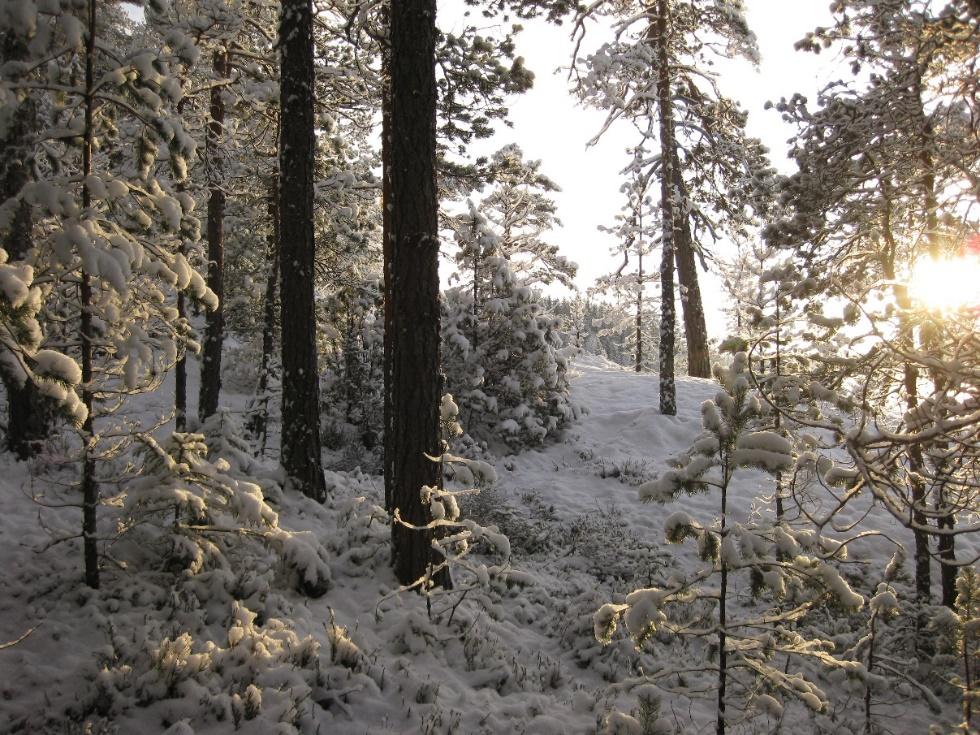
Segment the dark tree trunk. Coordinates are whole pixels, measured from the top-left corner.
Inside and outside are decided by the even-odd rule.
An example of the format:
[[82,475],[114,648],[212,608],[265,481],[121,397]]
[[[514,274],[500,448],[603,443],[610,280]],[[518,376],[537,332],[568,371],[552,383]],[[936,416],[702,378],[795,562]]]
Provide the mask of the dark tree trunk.
[[[383,402],[383,442],[384,452],[383,469],[385,478],[394,477],[394,415],[392,410],[391,389],[393,382],[392,358],[394,353],[395,328],[394,323],[394,309],[388,306],[393,303],[392,286],[394,281],[391,271],[393,266],[395,237],[392,214],[393,205],[391,156],[393,143],[392,125],[391,74],[391,45],[386,39],[382,44],[381,65],[382,93],[382,218],[384,327],[382,372],[384,397]],[[390,31],[391,21],[390,0],[384,0],[381,13],[383,27]],[[392,484],[385,480],[385,509],[390,512],[394,511]]]
[[313,21],[311,0],[283,0],[279,33],[281,53],[280,146],[280,281],[290,287],[281,289],[282,360],[283,368],[281,462],[291,486],[322,503],[327,495],[322,466],[319,427],[319,375],[315,342],[316,322],[314,300],[314,161],[315,157],[314,112]]
[[[8,400],[7,446],[20,459],[26,459],[35,454],[41,442],[48,434],[53,413],[51,402],[43,397],[30,379],[22,384],[3,376]],[[5,136],[0,139],[0,202],[16,196],[30,180],[29,139],[37,124],[37,104],[29,94],[14,110]],[[21,201],[1,243],[11,262],[23,260],[32,246],[33,215],[28,202]],[[23,60],[27,55],[26,44],[17,33],[0,34],[0,58],[11,61]]]
[[[908,449],[908,456],[910,480],[911,507],[909,525],[913,527],[916,600],[922,604],[929,604],[931,597],[931,559],[927,526],[928,521],[925,512],[926,492],[922,474],[925,463],[921,444],[911,444]],[[903,381],[905,392],[906,407],[913,411],[918,405],[918,385],[919,371],[913,363],[905,362],[903,366]],[[907,316],[899,316],[899,343],[906,349],[912,349],[913,340],[912,327]],[[905,286],[896,286],[894,291],[899,307],[904,310],[909,308],[911,302]],[[885,276],[895,278],[888,275],[890,271],[886,269]]]
[[[725,735],[726,729],[727,683],[728,664],[727,655],[727,606],[728,578],[729,572],[727,562],[722,555],[720,561],[720,584],[718,610],[719,610],[718,647],[719,661],[717,702],[716,735]],[[727,494],[731,476],[727,454],[724,460],[723,477],[723,485],[721,491],[721,505],[719,539],[719,545],[723,544],[728,531],[726,527],[727,523]]]
[[226,198],[225,194],[223,140],[224,132],[225,107],[220,82],[229,75],[227,51],[216,51],[213,58],[214,86],[210,93],[210,118],[207,131],[205,158],[209,183],[209,196],[207,210],[208,262],[207,283],[218,299],[218,307],[207,313],[202,365],[198,412],[199,418],[203,421],[217,411],[221,386],[221,365],[224,319],[223,308],[224,217]]
[[636,351],[635,358],[635,372],[642,372],[643,352],[643,338],[642,334],[643,316],[644,277],[643,264],[643,236],[637,235],[638,248],[637,249],[637,294],[636,303],[635,326]]
[[[420,499],[422,485],[437,486],[440,482],[440,465],[424,456],[441,454],[439,416],[440,388],[439,372],[440,344],[439,336],[438,211],[435,163],[436,157],[435,0],[398,0],[390,4],[391,82],[391,128],[385,142],[390,148],[390,196],[393,237],[386,243],[385,286],[386,364],[390,366],[390,383],[386,388],[386,471],[385,475],[386,497],[405,522],[418,526],[430,523],[430,512]],[[434,560],[430,533],[416,531],[394,522],[392,526],[392,564],[401,584],[412,584],[425,574]],[[448,586],[447,573],[438,581]]]
[[[175,418],[175,431],[182,432],[186,430],[187,408],[187,367],[186,352],[182,351],[175,364],[175,392],[174,396]],[[187,320],[186,296],[182,290],[177,292],[177,308],[178,318],[182,321]]]
[[[679,216],[675,230],[675,257],[681,296],[682,311],[688,354],[688,375],[695,377],[711,378],[711,368],[707,331],[701,294],[699,286],[695,257],[693,235],[689,216]],[[683,198],[687,198],[686,188],[680,168],[680,162],[675,146],[672,163],[672,173],[675,186]]]
[[[83,532],[83,550],[86,585],[96,589],[100,586],[97,541],[97,508],[99,500],[99,489],[95,473],[93,417],[94,396],[92,388],[93,368],[93,343],[95,336],[91,310],[93,302],[92,278],[83,265],[80,286],[80,321],[82,385],[82,400],[87,412],[82,428],[83,452],[82,456]],[[94,129],[94,59],[96,47],[96,14],[97,0],[88,0],[87,11],[87,33],[85,57],[85,95],[82,176],[84,182],[92,172]],[[87,185],[83,183],[82,191],[83,219],[91,216],[91,196]]]
[[[781,378],[782,362],[781,337],[781,313],[780,302],[781,294],[777,288],[775,300],[775,319],[776,323],[774,339],[775,345],[774,373],[777,381]],[[777,523],[782,523],[784,515],[784,507],[783,502],[784,484],[782,471],[776,471],[775,476],[775,515]],[[774,428],[777,433],[781,433],[782,419],[781,411],[776,410],[774,420]],[[783,559],[782,552],[778,552],[777,558]]]
[[666,0],[658,0],[655,24],[650,26],[656,43],[658,73],[657,88],[661,150],[661,179],[662,255],[660,275],[661,285],[661,315],[659,352],[660,412],[665,415],[676,415],[677,409],[674,376],[675,317],[674,264],[675,215],[672,198],[674,137],[670,71],[668,49],[668,9]]
[[[174,395],[175,429],[178,433],[186,431],[187,413],[187,365],[186,350],[182,349],[175,364],[175,390]],[[178,318],[182,324],[186,324],[188,318],[187,303],[187,297],[182,289],[177,291],[176,304]],[[185,256],[189,253],[186,244],[182,239],[180,247],[180,253]],[[178,184],[178,191],[186,191],[186,180]]]
[[260,440],[260,453],[264,455],[266,446],[269,405],[270,401],[269,391],[274,353],[276,322],[276,298],[280,261],[280,237],[279,196],[278,175],[271,177],[268,208],[269,220],[269,234],[267,240],[267,273],[263,309],[262,355],[256,392],[256,404],[252,415],[249,420],[249,430],[252,436]]
[[[921,153],[923,202],[925,211],[927,244],[930,258],[937,260],[942,256],[942,237],[938,216],[939,206],[936,193],[935,171],[932,152],[935,135],[931,121],[924,113],[922,86],[921,78],[916,78],[921,116]],[[955,538],[952,534],[955,522],[952,509],[945,501],[944,481],[939,479],[935,492],[935,505],[937,513],[937,525],[941,532],[938,536],[937,547],[940,558],[941,601],[944,606],[954,608],[958,568],[955,563]],[[947,461],[941,458],[948,448],[947,442],[937,441],[932,446],[939,451],[929,453],[933,456],[933,474],[937,479],[948,475]],[[941,348],[935,335],[930,331],[923,330],[923,346],[931,357],[941,361]],[[939,371],[929,370],[936,393],[943,393],[946,383],[945,376]]]
[[[937,546],[941,562],[940,567],[941,595],[942,604],[950,608],[954,606],[956,595],[955,584],[959,569],[955,564],[955,538],[952,534],[955,522],[952,508],[946,503],[943,477],[948,475],[947,460],[943,458],[948,448],[949,443],[939,440],[932,443],[932,472],[937,479],[934,489],[937,525],[940,530]],[[942,234],[938,216],[939,206],[936,190],[935,166],[932,152],[935,146],[935,133],[931,119],[925,111],[922,71],[920,67],[914,81],[914,88],[917,95],[920,132],[920,159],[922,175],[921,184],[926,225],[926,237],[930,259],[937,260],[942,256]],[[931,358],[942,360],[941,347],[934,331],[922,329],[923,346]],[[941,371],[930,369],[930,376],[937,394],[943,393],[946,386],[946,379]]]
[[940,532],[937,545],[940,561],[941,599],[942,604],[950,609],[954,608],[957,595],[956,584],[959,568],[956,562],[955,548],[953,531],[955,527],[955,516],[945,499],[945,487],[940,491],[937,503],[937,508],[941,513],[937,523]]
[[479,350],[479,315],[481,308],[480,297],[479,278],[481,277],[480,268],[483,253],[479,241],[478,224],[475,216],[472,225],[473,259],[473,282],[472,295],[473,299],[472,314],[472,325],[471,344],[474,355]]
[[[910,515],[908,524],[912,527],[914,543],[915,592],[917,602],[923,605],[929,604],[931,597],[931,560],[925,508],[926,493],[922,475],[924,467],[924,459],[922,445],[917,443],[908,447],[908,465],[910,480]],[[884,210],[882,231],[888,243],[889,255],[882,260],[883,274],[888,281],[894,281],[896,277],[894,259],[899,247],[892,235],[892,184],[884,177],[882,184]],[[911,300],[907,287],[896,283],[892,290],[900,310],[898,336],[901,351],[911,352],[914,348],[914,328],[908,313],[911,308]],[[902,366],[906,407],[913,411],[918,405],[918,388],[919,370],[913,362],[905,361]],[[928,622],[920,616],[920,632]]]
[[[908,449],[912,507],[910,520],[912,525],[915,550],[914,555],[916,600],[923,604],[929,604],[931,599],[931,560],[927,527],[927,518],[925,514],[925,487],[919,473],[923,471],[924,463],[922,447],[918,444],[912,444]],[[918,403],[917,385],[918,381],[918,370],[913,364],[906,362],[903,369],[906,394],[906,405],[911,410],[917,407]]]

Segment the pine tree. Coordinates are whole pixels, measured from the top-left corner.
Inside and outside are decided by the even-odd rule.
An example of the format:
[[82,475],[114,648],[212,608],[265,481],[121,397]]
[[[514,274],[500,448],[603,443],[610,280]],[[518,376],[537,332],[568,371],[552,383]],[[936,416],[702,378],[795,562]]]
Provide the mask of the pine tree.
[[[438,200],[436,186],[436,155],[435,0],[404,0],[390,4],[390,91],[391,119],[388,161],[385,177],[389,177],[391,214],[390,229],[385,231],[385,349],[386,357],[385,494],[390,509],[411,525],[392,523],[392,564],[401,584],[412,584],[425,574],[433,560],[430,531],[412,528],[425,527],[431,519],[429,508],[422,501],[422,489],[440,487],[439,466],[428,458],[440,455],[440,431],[438,227]],[[446,587],[451,583],[446,573],[437,582]]]
[[[792,151],[801,171],[786,181],[783,198],[793,211],[785,221],[768,229],[768,237],[778,244],[800,248],[811,297],[810,316],[820,330],[835,331],[842,324],[823,317],[819,301],[830,295],[844,298],[875,326],[864,340],[848,339],[847,362],[825,344],[815,350],[821,381],[831,387],[841,386],[856,369],[866,371],[864,393],[876,398],[866,409],[888,424],[881,410],[891,396],[899,396],[911,416],[920,413],[924,404],[937,407],[955,400],[946,383],[963,384],[936,363],[951,358],[941,352],[941,343],[955,344],[965,325],[920,308],[908,290],[908,275],[915,261],[944,259],[978,225],[960,215],[963,187],[977,180],[978,152],[963,142],[976,137],[975,106],[970,95],[946,94],[945,89],[967,89],[976,57],[977,26],[951,12],[934,13],[928,3],[905,0],[878,3],[850,0],[835,6],[835,24],[809,35],[798,46],[814,51],[837,46],[850,60],[855,79],[835,82],[822,91],[813,110],[799,94],[779,104],[785,118],[801,127]],[[955,508],[962,507],[962,491],[944,479],[957,476],[960,467],[946,467],[949,443],[937,442],[903,441],[884,454],[900,460],[909,471],[883,472],[889,492],[905,498],[905,522],[913,530],[918,599],[925,603],[931,596],[929,533],[938,536],[944,605],[952,605],[955,592]],[[931,378],[933,396],[922,395],[924,376]],[[893,428],[907,438],[921,433],[906,426]],[[877,335],[895,331],[897,340],[881,340]],[[862,452],[859,462],[863,465],[872,455]],[[872,358],[880,348],[888,359]],[[941,410],[928,409],[937,421]]]
[[[193,226],[193,200],[174,189],[174,181],[186,176],[186,161],[194,152],[194,142],[183,129],[174,110],[183,93],[175,69],[182,61],[166,50],[150,50],[116,7],[101,9],[90,1],[78,16],[72,5],[51,7],[28,23],[32,52],[49,60],[42,76],[36,64],[7,88],[24,84],[55,103],[29,142],[38,156],[42,151],[50,165],[36,169],[40,177],[21,188],[17,204],[27,203],[46,236],[36,241],[32,256],[35,273],[43,269],[49,285],[43,294],[59,321],[41,326],[65,341],[65,351],[76,349],[80,364],[81,404],[76,411],[80,441],[82,533],[86,583],[99,586],[98,507],[100,502],[99,461],[125,445],[128,430],[111,430],[115,437],[109,444],[101,437],[113,426],[111,417],[131,394],[156,388],[190,338],[189,324],[178,318],[172,303],[178,290],[214,306],[214,297],[176,245]],[[47,360],[59,365],[66,377],[75,363]],[[161,152],[167,165],[156,163]]]
[[[742,708],[780,714],[783,708],[773,695],[795,697],[813,711],[824,711],[828,705],[825,694],[815,684],[775,663],[775,654],[811,660],[829,668],[850,668],[850,663],[838,661],[828,654],[829,644],[809,640],[788,625],[819,605],[834,604],[852,610],[861,608],[865,600],[851,589],[833,564],[846,556],[846,544],[768,517],[739,522],[729,514],[732,478],[750,467],[770,474],[791,469],[798,463],[790,440],[759,426],[766,409],[752,386],[746,353],[738,353],[729,368],[715,370],[723,390],[702,405],[703,432],[688,452],[673,460],[674,467],[638,488],[641,499],[667,504],[682,494],[717,494],[718,511],[710,523],[679,509],[664,520],[665,537],[673,544],[692,539],[705,566],[688,575],[674,575],[664,588],[638,589],[627,595],[624,604],[606,604],[594,614],[595,635],[608,643],[620,619],[637,645],[652,645],[660,631],[682,636],[714,636],[716,664],[706,668],[708,676],[714,676],[717,702],[716,733],[724,735],[729,721],[729,707],[741,691],[751,696]],[[734,606],[736,578],[745,575],[759,606]],[[703,599],[712,602],[707,621],[695,603]],[[670,677],[672,670],[667,666],[659,678]]]
[[[220,402],[224,333],[236,316],[230,313],[250,276],[245,269],[259,259],[263,277],[271,271],[252,236],[273,230],[276,226],[261,215],[271,211],[265,201],[270,179],[274,178],[278,156],[278,52],[274,44],[280,4],[267,1],[250,3],[247,7],[219,3],[159,5],[146,8],[146,21],[164,44],[193,49],[193,68],[188,71],[187,94],[181,104],[182,117],[204,154],[192,162],[187,190],[196,197],[206,218],[205,231],[208,252],[203,255],[209,285],[219,296],[218,308],[205,315],[198,414],[201,419],[213,414]],[[186,366],[181,362],[178,368],[178,414],[186,414]],[[261,209],[255,208],[255,192],[261,190]]]
[[[8,109],[9,120],[0,136],[0,202],[6,211],[3,217],[9,222],[0,228],[3,248],[9,260],[14,264],[27,258],[33,243],[33,213],[29,204],[18,196],[31,179],[33,151],[31,136],[38,123],[38,102],[33,92],[16,93],[5,89],[4,106]],[[3,371],[4,386],[7,394],[8,414],[6,444],[20,459],[26,459],[34,454],[50,429],[53,405],[44,400],[33,380],[24,380],[18,369],[9,374]],[[13,29],[0,31],[0,57],[6,61],[9,68],[15,69],[17,64],[29,60],[28,39]],[[16,80],[16,72],[9,73],[8,83]]]
[[[557,328],[557,320],[546,312],[528,283],[521,280],[512,268],[513,259],[507,257],[505,241],[491,230],[492,225],[471,203],[469,213],[453,219],[458,244],[457,265],[460,270],[471,269],[472,280],[444,295],[442,364],[448,392],[454,395],[472,435],[486,441],[503,441],[515,448],[537,444],[558,435],[575,413],[568,399],[567,366]],[[511,225],[518,228],[522,223],[515,219]]]
[[223,83],[229,74],[229,58],[227,50],[221,48],[214,50],[211,64],[213,73],[205,147],[205,166],[208,179],[208,194],[206,228],[208,248],[207,257],[208,286],[218,298],[218,308],[208,312],[202,359],[200,394],[198,405],[199,418],[203,421],[217,410],[221,385],[221,363],[224,327],[224,273],[226,184],[223,147],[224,143],[226,114]]
[[283,3],[279,32],[282,59],[280,93],[281,107],[280,188],[280,260],[281,282],[291,284],[281,294],[282,354],[283,374],[281,462],[292,486],[318,502],[323,502],[327,495],[322,465],[319,431],[318,393],[319,375],[315,338],[316,326],[314,307],[314,178],[313,169],[315,154],[314,105],[313,16],[311,0],[292,0]]
[[[706,235],[715,239],[722,230],[736,235],[746,231],[748,208],[760,209],[768,194],[771,176],[762,146],[744,134],[746,114],[718,93],[712,76],[703,72],[711,63],[711,49],[754,60],[756,52],[741,2],[722,5],[694,0],[658,0],[652,3],[592,3],[577,22],[582,31],[585,16],[603,14],[613,17],[613,39],[582,60],[578,66],[577,92],[586,102],[609,112],[599,137],[621,118],[632,121],[640,136],[634,160],[627,170],[648,178],[659,177],[663,257],[660,269],[663,295],[661,321],[662,395],[665,408],[672,409],[672,366],[670,358],[674,319],[674,270],[676,265],[688,348],[688,373],[705,377],[709,374],[707,335],[695,267],[696,256],[704,251]],[[718,41],[705,42],[709,34]]]
[[[660,344],[659,317],[651,310],[652,301],[647,295],[647,288],[657,273],[651,269],[644,269],[644,258],[651,255],[656,237],[654,230],[657,212],[652,212],[646,192],[649,181],[645,177],[634,175],[634,181],[622,187],[627,196],[627,202],[622,213],[617,216],[618,225],[609,231],[616,235],[618,243],[613,254],[622,256],[622,264],[615,272],[598,278],[590,292],[610,297],[617,310],[606,313],[600,334],[604,336],[617,336],[634,355],[633,365],[636,372],[650,369],[653,364],[651,357]],[[632,257],[635,268],[629,270]]]
[[524,286],[534,287],[556,283],[572,288],[577,265],[561,255],[557,246],[547,243],[543,238],[553,229],[561,224],[556,215],[556,206],[550,194],[559,191],[558,185],[540,171],[541,161],[527,161],[519,146],[511,144],[492,154],[490,165],[493,175],[493,189],[479,202],[478,209],[491,224],[498,241],[499,252],[509,263],[510,268]]

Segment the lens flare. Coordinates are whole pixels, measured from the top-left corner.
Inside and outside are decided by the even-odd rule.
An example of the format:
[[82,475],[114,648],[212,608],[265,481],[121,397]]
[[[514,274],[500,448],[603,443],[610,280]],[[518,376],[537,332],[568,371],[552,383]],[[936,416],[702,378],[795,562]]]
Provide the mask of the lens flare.
[[910,295],[920,304],[931,309],[948,311],[980,305],[980,258],[971,256],[942,259],[925,258],[917,262],[912,272],[910,283]]

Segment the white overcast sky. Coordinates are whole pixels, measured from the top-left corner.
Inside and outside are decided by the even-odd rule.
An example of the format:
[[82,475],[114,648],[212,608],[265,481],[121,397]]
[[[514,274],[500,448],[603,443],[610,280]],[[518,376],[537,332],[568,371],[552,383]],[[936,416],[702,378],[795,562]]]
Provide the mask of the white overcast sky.
[[[619,189],[624,179],[619,173],[628,161],[625,150],[635,139],[627,125],[610,130],[597,145],[587,148],[587,142],[600,130],[605,113],[578,105],[570,90],[567,72],[572,52],[569,23],[559,27],[529,20],[518,39],[518,51],[535,75],[534,89],[512,101],[511,118],[514,128],[502,130],[483,152],[491,151],[509,142],[519,143],[528,158],[542,160],[542,171],[563,187],[556,199],[563,228],[551,236],[564,254],[579,263],[578,287],[585,289],[600,275],[615,269],[617,262],[610,252],[615,243],[610,235],[597,231],[600,225],[611,225],[623,202]],[[757,69],[742,61],[717,66],[723,91],[749,111],[749,131],[769,146],[775,166],[786,170],[785,141],[794,132],[784,124],[775,110],[764,110],[764,102],[799,92],[812,96],[829,72],[831,59],[795,51],[792,44],[817,26],[829,24],[828,0],[746,0],[750,26],[757,36],[762,61]],[[710,275],[702,276],[710,333],[715,337],[723,336],[726,327],[718,309],[724,297],[719,284]],[[462,7],[458,0],[440,2],[440,26],[446,31],[460,28]],[[605,40],[602,29],[593,26],[588,37],[593,47]],[[478,25],[484,20],[474,12],[469,20]]]

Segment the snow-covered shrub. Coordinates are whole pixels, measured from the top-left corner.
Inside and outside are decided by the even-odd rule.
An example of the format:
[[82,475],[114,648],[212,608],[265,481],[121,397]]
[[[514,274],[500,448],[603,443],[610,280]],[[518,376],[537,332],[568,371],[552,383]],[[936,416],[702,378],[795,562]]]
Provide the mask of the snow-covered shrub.
[[606,718],[603,731],[605,735],[670,735],[674,731],[669,721],[661,717],[661,694],[657,687],[649,684],[640,684],[632,693],[637,697],[637,706],[628,714],[617,711],[611,712]]
[[330,534],[326,542],[335,555],[334,566],[347,577],[375,577],[379,570],[386,566],[390,558],[390,517],[385,509],[368,499],[365,494],[345,502],[341,509],[338,528]]
[[547,507],[531,493],[524,493],[520,505],[507,497],[495,484],[481,489],[480,493],[460,497],[459,502],[461,515],[475,521],[481,525],[494,525],[509,539],[514,555],[526,555],[550,551],[559,526],[552,507],[550,513]]
[[185,631],[155,638],[158,628],[148,624],[141,638],[114,640],[114,657],[100,670],[87,709],[96,710],[117,721],[126,719],[133,704],[140,708],[142,725],[149,728],[154,714],[164,727],[183,720],[189,733],[193,728],[227,722],[236,732],[255,733],[312,731],[315,725],[308,701],[324,694],[325,678],[320,666],[320,644],[311,637],[301,637],[281,619],[271,618],[258,625],[256,613],[237,601],[232,601],[222,617],[224,621],[213,634],[207,628],[196,633]]
[[539,303],[533,290],[519,281],[506,257],[499,253],[499,241],[487,228],[485,219],[472,208],[468,218],[469,227],[460,228],[461,263],[475,258],[480,264],[473,267],[476,286],[454,288],[447,292],[443,301],[442,348],[446,390],[455,396],[468,431],[479,438],[501,440],[513,448],[539,444],[557,435],[576,415],[568,396],[567,359],[562,354],[558,320],[547,314]]
[[213,460],[220,459],[228,463],[228,474],[237,479],[244,479],[259,485],[265,498],[274,502],[280,501],[282,494],[280,484],[281,476],[279,467],[267,465],[255,457],[237,415],[224,408],[219,408],[216,412],[207,418],[199,428],[207,448],[207,456]]
[[[857,662],[840,661],[829,655],[834,645],[821,639],[809,640],[794,626],[816,605],[834,605],[846,610],[860,609],[865,602],[840,575],[833,562],[846,557],[845,543],[765,517],[739,522],[728,513],[729,489],[733,476],[753,467],[769,474],[790,470],[795,463],[792,444],[777,432],[756,429],[764,415],[763,405],[751,388],[747,356],[739,352],[728,369],[715,368],[722,390],[701,406],[703,431],[688,452],[674,460],[674,467],[638,488],[644,501],[672,502],[682,493],[717,493],[719,513],[712,519],[698,519],[681,509],[667,516],[664,523],[665,536],[671,544],[692,540],[704,565],[688,574],[674,573],[664,586],[633,590],[622,603],[606,603],[594,615],[595,636],[602,641],[609,641],[621,621],[636,644],[655,646],[660,636],[713,637],[716,662],[705,666],[703,675],[716,677],[719,734],[724,732],[727,706],[735,703],[742,711],[765,710],[739,694],[756,692],[771,698],[791,697],[817,713],[828,709],[827,695],[813,682],[781,666],[785,656],[815,661],[822,665],[862,674],[865,668]],[[734,595],[750,592],[757,604],[745,609],[734,608]]]
[[38,319],[44,303],[41,289],[34,285],[34,267],[25,263],[8,263],[8,253],[0,247],[0,375],[20,386],[27,380],[35,383],[43,394],[53,399],[74,423],[81,424],[88,412],[74,389],[81,381],[81,371],[77,362],[66,354],[48,349],[42,349],[42,330]]
[[330,586],[330,573],[325,550],[310,533],[291,533],[278,525],[278,515],[266,502],[261,488],[254,483],[233,475],[231,464],[225,458],[207,459],[208,448],[203,434],[175,432],[162,443],[147,435],[141,435],[142,474],[127,486],[122,497],[123,516],[119,530],[124,537],[134,537],[133,553],[141,556],[143,565],[155,557],[174,570],[192,576],[209,571],[218,571],[235,576],[249,569],[262,554],[253,547],[255,542],[273,550],[298,588],[314,596],[322,595]]
[[[806,619],[808,629],[822,631],[834,642],[842,657],[863,664],[861,669],[836,669],[827,673],[827,679],[840,695],[835,708],[834,729],[852,732],[873,733],[887,732],[888,718],[897,702],[904,704],[920,698],[935,712],[940,711],[938,700],[930,689],[916,679],[926,671],[915,655],[918,607],[903,595],[904,588],[898,582],[905,559],[904,549],[898,545],[877,584],[868,584],[868,603],[862,610],[848,615],[837,609],[814,610]],[[862,704],[860,708],[850,708],[845,705],[851,699]]]

